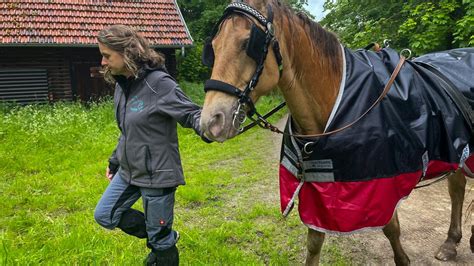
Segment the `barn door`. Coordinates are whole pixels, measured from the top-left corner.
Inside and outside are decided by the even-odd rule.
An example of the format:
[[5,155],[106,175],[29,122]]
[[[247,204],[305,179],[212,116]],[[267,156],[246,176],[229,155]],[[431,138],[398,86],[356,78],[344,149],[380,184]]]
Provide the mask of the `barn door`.
[[91,67],[93,70],[96,66],[89,63],[74,63],[72,69],[73,82],[72,87],[74,88],[75,94],[74,92],[75,99],[82,101],[82,102],[95,101],[112,94],[111,88],[105,84],[103,77],[95,75],[91,71]]

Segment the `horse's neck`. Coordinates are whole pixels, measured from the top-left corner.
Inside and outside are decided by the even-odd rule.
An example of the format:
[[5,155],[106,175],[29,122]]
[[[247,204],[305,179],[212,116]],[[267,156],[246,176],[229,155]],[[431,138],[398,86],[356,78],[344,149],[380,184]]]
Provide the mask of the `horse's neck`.
[[[325,127],[337,97],[341,80],[342,72],[342,51],[339,45],[339,50],[337,58],[329,58],[322,50],[313,48],[311,44],[311,39],[300,24],[290,30],[287,26],[279,37],[283,59],[283,75],[279,83],[279,86],[283,94],[296,125],[298,132],[305,134],[310,134],[321,133]],[[295,40],[295,36],[300,37]]]

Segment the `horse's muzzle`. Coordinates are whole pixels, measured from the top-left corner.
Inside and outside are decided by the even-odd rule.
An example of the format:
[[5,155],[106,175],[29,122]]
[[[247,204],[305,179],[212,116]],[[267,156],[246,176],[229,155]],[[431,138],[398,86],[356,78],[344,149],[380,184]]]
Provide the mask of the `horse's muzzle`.
[[207,135],[212,139],[217,140],[217,141],[222,138],[224,133],[225,133],[225,116],[223,112],[218,112],[211,116],[211,117],[208,121],[206,129],[206,135]]

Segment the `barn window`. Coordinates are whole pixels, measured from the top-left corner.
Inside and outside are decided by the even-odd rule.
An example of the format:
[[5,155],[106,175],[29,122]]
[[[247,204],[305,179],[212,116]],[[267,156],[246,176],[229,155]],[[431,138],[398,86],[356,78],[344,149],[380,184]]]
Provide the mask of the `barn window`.
[[20,104],[39,103],[43,103],[48,102],[48,78],[46,69],[28,69],[24,68],[20,69],[10,69],[0,68],[0,101],[7,102],[15,102]]

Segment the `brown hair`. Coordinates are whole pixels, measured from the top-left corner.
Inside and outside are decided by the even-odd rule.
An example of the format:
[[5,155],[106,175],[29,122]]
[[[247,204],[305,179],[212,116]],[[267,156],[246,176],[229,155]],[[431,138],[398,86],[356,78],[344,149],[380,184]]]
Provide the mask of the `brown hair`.
[[[123,25],[114,25],[100,31],[97,38],[98,42],[117,52],[123,56],[125,66],[136,78],[140,70],[146,65],[152,68],[164,68],[165,60],[163,56],[151,48],[147,40],[135,30],[130,27]],[[116,82],[109,69],[105,67],[104,77],[106,81],[112,84]]]

